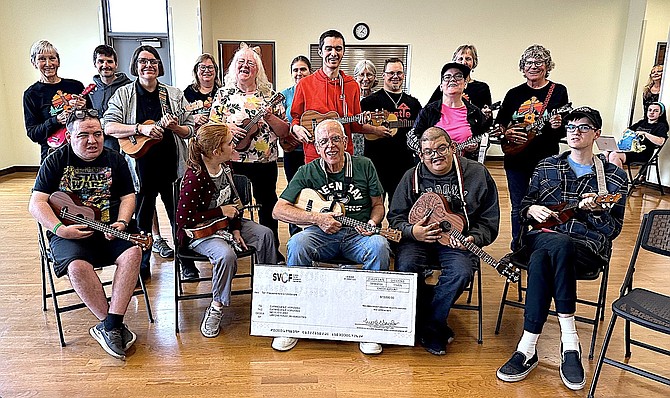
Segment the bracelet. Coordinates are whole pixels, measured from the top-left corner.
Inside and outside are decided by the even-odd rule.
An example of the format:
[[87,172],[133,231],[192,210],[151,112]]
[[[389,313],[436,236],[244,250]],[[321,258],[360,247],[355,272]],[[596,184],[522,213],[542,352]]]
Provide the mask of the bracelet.
[[58,222],[53,228],[52,233],[55,235],[59,227],[60,227],[64,224],[62,222]]
[[138,122],[135,126],[134,131],[134,135],[139,135],[140,133],[139,128],[140,124]]
[[128,222],[122,219],[118,219],[120,220],[117,220],[117,222],[121,223],[126,227],[124,228],[128,228]]

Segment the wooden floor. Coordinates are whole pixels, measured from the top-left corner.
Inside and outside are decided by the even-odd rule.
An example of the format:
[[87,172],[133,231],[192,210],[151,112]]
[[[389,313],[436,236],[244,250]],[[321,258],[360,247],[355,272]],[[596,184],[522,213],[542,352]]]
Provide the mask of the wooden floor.
[[[35,223],[26,210],[34,176],[26,172],[0,177],[0,379],[0,397],[306,397],[529,397],[562,397],[585,396],[587,390],[573,393],[564,387],[558,374],[559,328],[555,318],[550,318],[538,346],[540,364],[525,381],[509,385],[496,379],[495,371],[512,353],[522,330],[522,310],[507,309],[500,335],[493,333],[503,282],[493,270],[484,265],[484,344],[476,343],[477,321],[476,312],[453,310],[449,322],[457,335],[446,356],[433,356],[419,347],[386,346],[380,356],[366,356],[359,352],[357,344],[303,340],[290,352],[282,353],[270,349],[270,338],[249,336],[250,296],[235,296],[231,307],[225,311],[221,336],[213,339],[204,338],[199,331],[200,320],[208,302],[204,300],[185,302],[180,313],[181,334],[174,334],[173,263],[154,256],[152,260],[153,277],[148,285],[156,323],[147,323],[144,301],[133,297],[125,320],[139,336],[126,362],[108,356],[89,335],[88,330],[96,320],[86,309],[63,314],[67,347],[60,348],[53,312],[41,310],[39,262]],[[656,208],[670,208],[670,195],[663,196],[647,187],[637,190],[628,202],[623,232],[615,243],[608,293],[608,303],[617,295],[637,234],[642,214]],[[670,397],[670,388],[606,366],[597,390],[600,397]],[[668,260],[643,252],[636,282],[670,295]],[[498,240],[487,249],[495,258],[506,254],[509,240],[509,202],[501,163],[492,162],[489,167],[498,184],[503,216]],[[635,348],[630,363],[652,367],[665,376],[670,376],[670,360]],[[612,356],[622,358],[622,327],[617,326],[610,350]],[[588,345],[591,328],[587,325],[577,324],[584,348]],[[611,312],[608,308],[597,339],[597,357]],[[580,284],[580,295],[596,295],[596,283]],[[588,388],[596,362],[584,359]],[[161,229],[169,236],[166,215],[160,208]],[[643,331],[639,333],[670,345],[670,341]],[[282,252],[287,238],[286,224],[281,227]],[[61,280],[61,286],[68,286],[67,280]],[[202,282],[201,291],[210,287]]]

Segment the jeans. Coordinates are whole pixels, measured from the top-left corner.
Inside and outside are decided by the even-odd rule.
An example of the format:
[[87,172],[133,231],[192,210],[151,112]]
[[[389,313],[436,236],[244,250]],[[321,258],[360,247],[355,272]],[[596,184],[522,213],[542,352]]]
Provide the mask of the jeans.
[[532,175],[532,171],[516,170],[512,170],[506,169],[506,174],[511,205],[511,215],[512,237],[511,247],[512,251],[516,251],[518,248],[519,235],[521,231],[520,214],[521,203],[527,193]]
[[[473,276],[473,270],[479,260],[476,255],[468,251],[453,248],[436,243],[429,243],[405,240],[399,244],[395,265],[396,271],[418,273],[417,322],[417,331],[424,328],[429,328],[438,332],[444,329],[451,308],[472,280]],[[425,280],[421,274],[425,268],[438,268],[442,271],[434,288],[426,284]]]
[[329,234],[323,231],[317,226],[310,226],[290,238],[287,244],[287,266],[311,266],[313,261],[327,261],[342,257],[348,260],[362,263],[365,270],[388,270],[390,259],[390,250],[388,242],[385,238],[379,235],[365,236],[359,234],[354,228],[344,227],[334,234]]
[[554,299],[556,312],[562,314],[573,314],[576,309],[576,281],[580,274],[591,273],[604,265],[602,258],[583,245],[573,240],[567,234],[543,232],[527,234],[525,241],[531,254],[528,263],[527,288],[524,315],[524,330],[537,334],[541,333],[543,326],[547,319],[552,298]]

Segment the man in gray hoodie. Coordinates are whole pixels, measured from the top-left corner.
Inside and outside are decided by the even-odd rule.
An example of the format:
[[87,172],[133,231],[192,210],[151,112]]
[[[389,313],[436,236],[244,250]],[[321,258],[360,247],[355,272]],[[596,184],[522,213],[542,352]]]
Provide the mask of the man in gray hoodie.
[[[430,213],[412,225],[409,221],[410,211],[421,195],[427,192],[434,192],[445,198],[452,212],[461,216],[465,221],[462,233],[464,240],[481,247],[491,244],[498,235],[500,216],[497,187],[489,172],[483,165],[455,154],[455,146],[446,131],[438,127],[430,127],[421,135],[419,156],[422,162],[406,172],[395,191],[388,214],[389,225],[402,231],[402,239],[397,248],[395,267],[396,271],[422,273],[427,268],[440,268],[442,272],[435,287],[426,284],[424,278],[419,278],[417,305],[417,332],[421,345],[432,354],[445,355],[446,345],[453,340],[454,334],[447,324],[447,317],[452,306],[473,278],[473,267],[477,266],[479,259],[476,255],[466,249],[462,242],[447,233],[438,222],[429,222]],[[437,242],[443,235],[448,236],[447,244]]]
[[[118,88],[131,82],[127,75],[123,73],[117,72],[118,64],[118,58],[114,49],[108,45],[104,44],[96,47],[93,54],[94,65],[99,74],[94,76],[93,79],[96,85],[96,89],[89,94],[93,106],[98,112],[101,118],[107,109],[109,100]],[[120,149],[118,139],[106,134],[103,146],[119,151]]]

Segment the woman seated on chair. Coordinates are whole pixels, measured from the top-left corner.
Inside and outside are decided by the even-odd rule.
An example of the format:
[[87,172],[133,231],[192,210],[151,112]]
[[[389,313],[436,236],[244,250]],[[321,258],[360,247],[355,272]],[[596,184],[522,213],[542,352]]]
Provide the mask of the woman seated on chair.
[[641,139],[639,141],[643,148],[640,152],[610,152],[606,153],[608,160],[621,168],[626,164],[634,162],[646,163],[652,157],[655,150],[664,144],[668,136],[669,127],[666,114],[665,106],[660,102],[653,102],[648,105],[645,117],[636,123],[630,126],[629,130],[635,131]]
[[[233,136],[225,124],[204,124],[189,144],[187,167],[181,186],[177,210],[177,240],[180,247],[187,247],[202,255],[207,256],[213,265],[212,276],[212,302],[205,312],[201,326],[201,332],[206,337],[216,337],[219,333],[219,329],[223,306],[230,306],[231,286],[237,267],[237,252],[246,250],[250,245],[257,249],[257,260],[261,263],[276,263],[276,250],[272,230],[242,217],[242,204],[235,188],[230,170],[224,163],[230,161],[233,151]],[[227,226],[218,223],[211,231],[203,232],[204,237],[192,234],[189,230],[212,222],[218,219],[223,219]]]

